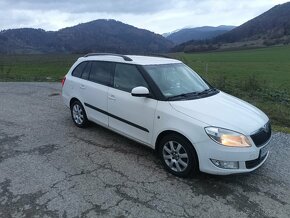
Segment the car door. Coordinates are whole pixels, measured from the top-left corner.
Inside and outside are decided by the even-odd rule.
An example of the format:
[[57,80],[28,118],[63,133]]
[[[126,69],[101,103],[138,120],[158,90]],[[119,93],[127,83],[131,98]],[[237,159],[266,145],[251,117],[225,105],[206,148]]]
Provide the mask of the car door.
[[107,113],[108,107],[108,86],[111,82],[112,74],[115,64],[109,62],[95,61],[90,61],[90,71],[87,80],[83,80],[80,86],[82,90],[83,94],[83,98],[84,104],[88,119],[100,124],[104,126],[108,126],[108,117]]
[[115,69],[113,80],[113,85],[108,91],[108,102],[109,122],[109,126],[114,129],[126,135],[141,141],[149,144],[152,136],[154,116],[157,104],[157,100],[151,98],[141,97],[134,97],[130,94],[132,89],[138,86],[143,86],[148,88],[148,85],[144,79],[142,75],[135,65],[117,63]]

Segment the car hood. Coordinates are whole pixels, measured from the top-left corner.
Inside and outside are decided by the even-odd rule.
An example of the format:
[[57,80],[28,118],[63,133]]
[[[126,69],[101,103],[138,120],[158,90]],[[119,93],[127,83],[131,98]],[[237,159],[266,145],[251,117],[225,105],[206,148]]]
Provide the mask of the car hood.
[[218,94],[208,97],[199,99],[179,101],[171,101],[170,103],[173,108],[178,111],[192,118],[200,121],[206,124],[206,125],[220,127],[237,131],[244,134],[249,135],[260,128],[269,120],[267,116],[260,110],[252,105],[244,101],[223,92],[219,92]]

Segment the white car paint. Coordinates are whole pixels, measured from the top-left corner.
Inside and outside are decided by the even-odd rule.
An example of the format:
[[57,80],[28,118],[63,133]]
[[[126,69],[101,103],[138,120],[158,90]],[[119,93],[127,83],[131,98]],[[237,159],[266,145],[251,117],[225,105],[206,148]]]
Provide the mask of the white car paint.
[[268,119],[266,115],[261,111],[255,107],[237,98],[222,92],[217,94],[209,97],[196,100],[180,101],[174,101],[170,103],[174,109],[191,117],[202,121],[210,126],[216,126],[237,131],[246,135],[249,135],[258,129],[266,123]]
[[146,129],[146,131],[142,130],[130,125],[126,124],[123,122],[112,117],[109,117],[109,127],[117,131],[143,143],[150,144],[154,127],[153,123],[157,104],[157,100],[146,98],[142,98],[134,97],[129,93],[112,88],[109,88],[108,96],[109,96],[108,112],[128,121],[140,126]]
[[[114,118],[85,106],[88,119],[125,136],[149,146],[154,149],[159,135],[165,131],[174,131],[179,133],[186,137],[193,145],[198,156],[200,170],[207,173],[225,175],[235,173],[241,173],[253,171],[264,163],[268,156],[259,164],[253,168],[247,169],[245,165],[245,161],[253,160],[259,157],[260,150],[268,144],[270,140],[264,145],[260,147],[253,146],[245,148],[235,148],[223,146],[211,140],[204,130],[205,127],[212,126],[220,127],[236,131],[245,135],[253,143],[249,136],[263,126],[269,121],[268,117],[261,111],[255,107],[239,99],[222,92],[215,95],[200,99],[179,101],[159,101],[154,99],[143,97],[134,97],[130,93],[71,76],[71,74],[74,68],[80,63],[84,61],[107,61],[121,63],[143,65],[158,64],[181,63],[181,62],[173,59],[139,56],[129,56],[133,61],[127,62],[118,56],[92,56],[79,58],[71,68],[66,76],[66,80],[62,90],[62,95],[66,106],[70,107],[70,99],[77,98],[83,105],[87,102],[108,113],[128,121],[144,128],[149,132],[140,129]],[[239,169],[223,169],[216,166],[209,159],[214,159],[226,161],[239,161]]]
[[[193,118],[193,112],[190,116],[182,112],[176,113],[177,111],[172,107],[168,107],[172,104],[168,102],[159,102],[156,110],[156,114],[161,116],[160,121],[155,122],[154,129],[154,136],[151,145],[154,149],[155,142],[159,134],[164,131],[170,130],[182,133],[183,135],[191,141],[198,155],[199,161],[199,166],[201,171],[204,172],[219,175],[226,175],[236,173],[243,173],[252,171],[256,169],[262,165],[268,156],[265,159],[265,160],[256,167],[252,169],[247,169],[245,165],[245,161],[249,160],[253,160],[259,157],[260,148],[255,147],[257,146],[252,146],[248,148],[236,148],[226,147],[222,145],[218,144],[211,140],[208,140],[208,136],[203,129],[210,125],[198,119]],[[227,161],[239,161],[240,168],[238,170],[222,169],[217,167],[213,165],[210,159],[215,159]],[[265,123],[269,120],[265,119]]]

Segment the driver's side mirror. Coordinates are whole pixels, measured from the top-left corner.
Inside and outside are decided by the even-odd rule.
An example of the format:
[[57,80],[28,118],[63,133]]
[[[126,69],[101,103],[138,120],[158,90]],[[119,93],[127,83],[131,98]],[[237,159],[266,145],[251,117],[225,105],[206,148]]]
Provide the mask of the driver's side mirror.
[[131,94],[132,96],[137,97],[148,97],[150,95],[149,91],[146,87],[140,86],[138,87],[136,87],[132,89]]

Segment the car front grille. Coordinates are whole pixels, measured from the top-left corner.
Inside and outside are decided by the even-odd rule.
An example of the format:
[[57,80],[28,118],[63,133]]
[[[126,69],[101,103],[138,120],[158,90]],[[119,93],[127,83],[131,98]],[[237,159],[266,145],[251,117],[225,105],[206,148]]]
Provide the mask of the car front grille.
[[265,125],[255,133],[251,135],[251,137],[253,141],[257,147],[261,147],[263,145],[270,139],[271,135],[271,126],[269,121],[266,125]]

